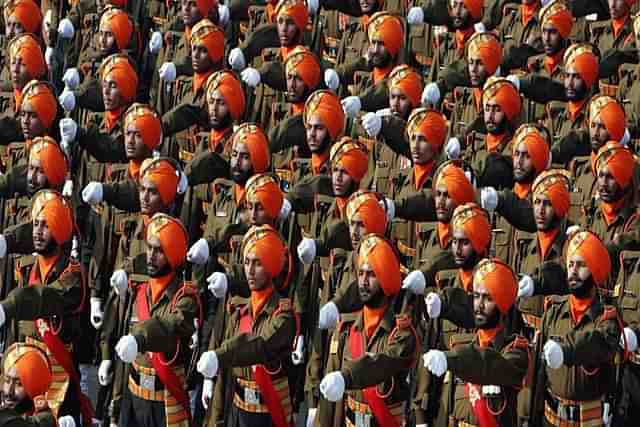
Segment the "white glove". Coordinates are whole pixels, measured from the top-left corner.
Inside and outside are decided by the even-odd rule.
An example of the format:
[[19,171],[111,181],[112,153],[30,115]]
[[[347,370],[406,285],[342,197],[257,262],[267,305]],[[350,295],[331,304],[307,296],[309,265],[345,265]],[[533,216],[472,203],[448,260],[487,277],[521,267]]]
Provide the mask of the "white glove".
[[303,264],[311,264],[315,258],[316,254],[316,245],[314,239],[304,238],[299,244],[297,248],[298,255],[300,260]]
[[165,62],[160,68],[158,72],[160,79],[166,82],[171,82],[175,81],[177,73],[175,65],[173,62]]
[[610,427],[611,425],[612,420],[613,416],[611,412],[611,406],[609,402],[605,402],[603,405],[603,422],[605,427]]
[[116,352],[120,358],[122,360],[126,363],[133,363],[135,360],[138,353],[138,345],[136,339],[131,334],[121,337],[117,344],[115,348]]
[[340,84],[340,81],[339,76],[335,70],[333,69],[327,69],[324,73],[324,80],[326,87],[333,91],[337,90]]
[[486,187],[481,189],[481,207],[489,211],[492,211],[496,209],[498,204],[498,194],[496,190],[492,187]]
[[437,84],[432,82],[426,85],[422,93],[421,98],[421,102],[423,106],[432,105],[436,104],[439,102],[441,95],[439,88]]
[[382,126],[382,118],[375,113],[369,112],[363,116],[362,121],[362,125],[363,127],[370,137],[375,138],[380,133]]
[[302,364],[304,361],[304,352],[305,348],[304,343],[304,336],[300,335],[299,335],[297,340],[295,349],[292,353],[292,356],[291,354],[293,364],[297,366],[298,365]]
[[346,115],[353,118],[360,112],[361,108],[361,102],[359,96],[349,96],[341,100],[342,107]]
[[426,296],[425,301],[428,316],[432,319],[439,317],[441,313],[442,303],[441,299],[437,293],[431,292]]
[[128,277],[127,273],[123,270],[115,270],[112,274],[110,280],[110,284],[116,294],[122,297],[126,294],[128,287]]
[[93,205],[103,202],[103,188],[101,183],[97,182],[89,182],[82,192],[82,198],[84,202],[88,204]]
[[201,238],[193,244],[189,250],[187,254],[187,261],[197,265],[201,265],[206,263],[210,255],[209,246],[206,239]]
[[45,50],[45,54],[44,55],[45,59],[45,63],[50,67],[52,65],[55,52],[54,48],[47,46]]
[[317,408],[309,408],[306,423],[306,427],[313,427],[315,422],[315,420],[317,413]]
[[104,360],[99,364],[98,375],[99,385],[106,386],[111,383],[112,377],[111,367],[112,367],[112,360]]
[[283,198],[282,206],[281,207],[278,218],[281,222],[282,221],[286,220],[289,216],[291,212],[292,208],[292,206],[289,200],[285,198]]
[[450,138],[445,147],[445,152],[447,156],[450,160],[456,160],[459,158],[461,150],[461,145],[459,139],[455,137]]
[[6,239],[3,234],[0,234],[0,258],[4,258],[6,256],[7,250],[7,244]]
[[339,320],[339,312],[335,303],[330,301],[322,306],[319,312],[318,321],[318,328],[323,329],[333,329],[337,324]]
[[626,346],[628,351],[632,353],[636,351],[638,347],[638,342],[637,337],[634,331],[630,327],[625,327],[621,335],[620,340],[620,346],[624,349],[625,342],[624,341],[626,338]]
[[205,351],[201,356],[197,363],[197,371],[201,373],[205,378],[212,378],[216,376],[218,369],[219,365],[217,356],[215,351]]
[[73,92],[67,88],[65,88],[58,98],[60,104],[67,113],[74,110],[76,106],[76,101],[75,96]]
[[100,329],[102,325],[103,321],[103,312],[101,308],[102,302],[102,298],[90,297],[90,313],[91,311],[90,321],[92,325],[95,329]]
[[70,415],[66,415],[68,416],[63,416],[59,418],[58,419],[58,427],[76,427],[76,424],[74,418]]
[[385,198],[384,200],[379,200],[379,205],[384,209],[386,213],[387,219],[390,223],[395,217],[395,210],[396,212],[395,204],[394,200],[393,200],[389,198]]
[[3,307],[0,303],[0,327],[3,326],[6,321],[6,315]]
[[214,384],[212,379],[207,379],[205,378],[203,383],[202,394],[202,404],[205,409],[208,409],[209,404],[211,400],[213,393],[213,388]]
[[624,146],[627,146],[631,139],[631,136],[628,128],[625,128],[625,131],[623,136],[620,141],[620,144]]
[[563,350],[559,343],[552,340],[548,340],[545,344],[543,348],[544,357],[547,364],[551,369],[556,369],[560,368],[563,364],[564,360]]
[[544,7],[552,1],[553,0],[542,0],[541,3],[541,7]]
[[344,393],[345,389],[345,383],[343,375],[339,371],[335,371],[325,375],[320,384],[320,391],[328,401],[335,402],[341,399]]
[[241,78],[244,83],[246,83],[249,87],[256,88],[261,81],[260,73],[257,69],[250,67],[244,69],[241,73]]
[[319,1],[320,0],[307,0],[307,6],[309,14],[310,15],[315,15],[319,9],[320,6]]
[[424,366],[428,371],[437,376],[442,376],[447,370],[448,365],[446,356],[443,351],[435,350],[431,350],[423,355],[423,362]]
[[191,337],[189,347],[192,351],[198,348],[199,342],[199,336],[198,338],[199,332],[199,324],[198,319],[194,318],[194,332]]
[[382,108],[384,109],[377,110],[376,113],[379,117],[385,117],[392,116],[393,114],[390,108]]
[[474,32],[479,33],[485,32],[486,31],[486,27],[485,26],[482,22],[479,22],[474,25]]
[[154,31],[156,32],[153,32],[149,42],[149,52],[154,55],[158,53],[161,49],[163,45],[163,40],[162,33],[158,31]]
[[407,23],[410,25],[418,24],[422,24],[424,21],[424,13],[421,7],[412,7],[409,11],[407,15]]
[[218,26],[222,28],[226,26],[230,19],[230,11],[228,6],[219,3],[218,8]]
[[62,192],[63,197],[65,197],[70,198],[73,194],[73,190],[74,186],[72,180],[69,179],[65,181]]
[[530,275],[524,274],[518,282],[518,298],[529,297],[533,295],[533,291],[535,290],[535,286]]
[[423,295],[425,290],[426,285],[426,281],[423,273],[419,270],[411,271],[403,281],[402,288],[408,290],[414,294],[419,295]]
[[568,227],[566,231],[566,235],[569,236],[579,231],[582,228],[578,225],[573,225],[569,227]]
[[59,36],[65,39],[70,39],[74,37],[75,31],[73,24],[68,18],[63,18],[60,22],[57,29],[58,33]]
[[518,92],[520,91],[520,80],[518,76],[516,75],[510,75],[505,78],[509,81],[515,86]]
[[69,68],[64,74],[62,80],[64,82],[65,86],[72,90],[77,88],[80,83],[80,76],[77,68]]
[[[68,144],[76,140],[77,135],[78,127],[77,123],[71,118],[64,118],[60,120],[59,125],[60,133],[61,137],[61,141]],[[73,95],[70,91],[69,93]]]
[[246,66],[246,60],[242,51],[240,48],[236,47],[230,51],[229,56],[229,63],[234,71],[239,71],[243,70]]
[[214,272],[207,278],[208,288],[211,293],[217,298],[223,298],[227,292],[228,286],[228,281],[227,277],[225,273],[218,272]]

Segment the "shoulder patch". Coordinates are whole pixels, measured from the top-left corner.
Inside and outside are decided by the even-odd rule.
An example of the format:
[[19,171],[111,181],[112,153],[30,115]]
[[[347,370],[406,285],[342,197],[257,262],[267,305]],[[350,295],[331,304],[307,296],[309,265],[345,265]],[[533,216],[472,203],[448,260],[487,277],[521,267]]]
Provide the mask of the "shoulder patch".
[[291,309],[291,300],[288,298],[281,298],[279,302],[279,305],[278,310],[281,311],[290,311]]
[[410,327],[411,325],[411,321],[410,317],[406,314],[401,314],[396,316],[395,321],[396,319],[396,327],[400,329],[406,329]]

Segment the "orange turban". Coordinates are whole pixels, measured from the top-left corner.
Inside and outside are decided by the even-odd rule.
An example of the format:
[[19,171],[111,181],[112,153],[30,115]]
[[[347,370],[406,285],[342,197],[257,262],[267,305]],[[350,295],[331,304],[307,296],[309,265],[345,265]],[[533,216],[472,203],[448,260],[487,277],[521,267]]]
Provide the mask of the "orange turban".
[[483,4],[483,0],[464,0],[464,4],[466,8],[474,19],[480,19],[482,16]]
[[110,5],[116,6],[120,8],[124,8],[127,4],[127,0],[108,0],[106,3]]
[[126,12],[115,8],[111,8],[104,12],[100,20],[100,27],[109,27],[115,38],[119,50],[123,50],[129,46],[131,40],[131,36],[133,32],[133,25]]
[[218,1],[216,0],[196,0],[196,5],[203,17],[207,17],[212,9],[218,7]]
[[272,278],[279,276],[283,270],[287,256],[287,248],[277,231],[267,224],[262,226],[253,226],[246,234],[243,241],[243,256],[245,257],[250,253],[255,253],[265,268],[270,274]]
[[560,0],[552,2],[540,10],[539,17],[540,15],[541,28],[548,24],[557,30],[563,39],[567,39],[571,33],[574,20],[572,13],[564,1]]
[[249,178],[245,185],[246,193],[246,200],[252,203],[259,202],[269,217],[269,218],[274,219],[278,218],[283,202],[283,194],[277,181],[273,176],[265,174],[256,174]]
[[325,90],[318,90],[309,96],[305,104],[303,116],[303,120],[306,126],[309,118],[315,115],[319,116],[323,124],[327,127],[332,140],[336,140],[344,131],[345,123],[345,117],[339,97],[331,91]]
[[375,273],[377,279],[383,291],[386,296],[394,296],[400,291],[401,281],[401,276],[400,263],[391,243],[385,239],[375,234],[369,234],[360,243],[358,254],[358,268],[364,264],[369,264]]
[[196,45],[203,44],[206,48],[209,56],[214,63],[217,63],[221,61],[224,55],[225,45],[225,36],[223,31],[217,26],[207,19],[203,19],[194,26],[191,33],[191,44]]
[[296,46],[287,56],[285,63],[285,75],[288,76],[294,75],[300,77],[310,90],[314,90],[319,85],[321,76],[321,69],[319,60],[313,53],[303,46]]
[[498,68],[502,60],[502,48],[497,36],[490,32],[474,33],[468,42],[467,58],[472,59],[479,58],[485,67],[488,75],[493,75]]
[[448,194],[454,201],[457,206],[474,201],[475,197],[475,191],[473,186],[469,181],[461,168],[450,162],[444,164],[436,175],[436,179],[434,181],[434,191],[440,184],[444,184],[447,188]]
[[160,143],[162,139],[162,126],[161,119],[153,108],[145,104],[135,103],[127,111],[125,115],[125,132],[130,125],[133,124],[141,134],[144,145],[153,151]]
[[517,117],[521,110],[521,101],[519,93],[515,86],[510,81],[505,78],[491,76],[486,82],[483,90],[482,97],[483,106],[492,99],[501,107],[508,120],[512,120]]
[[62,245],[70,239],[74,228],[72,209],[60,193],[52,190],[40,190],[34,197],[32,204],[31,216],[32,220],[43,217],[54,239],[58,245]]
[[180,178],[180,172],[172,160],[168,158],[163,158],[149,158],[144,160],[141,166],[140,173],[141,179],[148,179],[155,184],[159,192],[164,205],[169,206],[174,200],[177,193],[177,189]]
[[462,228],[470,241],[476,253],[483,255],[487,254],[488,249],[491,238],[491,227],[487,212],[483,209],[474,203],[467,203],[457,207],[454,211],[451,221],[452,229]]
[[231,117],[235,120],[240,120],[243,116],[246,105],[246,101],[243,89],[239,81],[232,72],[225,70],[216,72],[209,76],[207,84],[207,91],[209,98],[216,91],[218,91],[224,99],[229,109]]
[[187,250],[188,238],[187,232],[180,221],[163,213],[156,213],[152,218],[147,227],[146,238],[156,237],[160,242],[163,252],[174,271],[185,262]]
[[125,55],[119,54],[114,54],[107,58],[103,66],[102,79],[104,80],[110,77],[114,79],[120,91],[127,102],[133,102],[136,98],[138,83],[138,77],[135,70]]
[[30,34],[21,34],[12,40],[9,47],[10,57],[12,59],[17,56],[21,58],[22,62],[26,65],[27,70],[31,79],[37,79],[41,77],[45,74],[47,69],[43,53],[39,42]]
[[614,141],[611,141],[600,148],[595,160],[595,170],[599,172],[602,167],[607,166],[609,172],[622,188],[626,188],[631,182],[636,166],[636,161],[631,151],[627,148]]
[[596,285],[600,286],[605,283],[611,271],[611,262],[608,250],[602,241],[596,235],[589,231],[583,231],[581,230],[571,236],[568,243],[566,261],[568,262],[572,256],[577,255],[584,259],[590,271]]
[[496,258],[485,258],[478,264],[473,272],[473,287],[483,284],[486,287],[501,313],[506,314],[511,308],[516,301],[516,297],[518,294],[518,282],[512,269],[508,265]]
[[589,115],[591,120],[592,120],[599,116],[608,132],[611,140],[620,141],[624,136],[626,125],[626,117],[625,112],[621,105],[613,98],[603,95],[597,95],[590,101]]
[[349,174],[356,182],[360,182],[368,170],[368,152],[366,146],[348,137],[343,137],[340,141],[331,147],[330,156],[330,160],[332,164],[341,165],[346,169]]
[[22,95],[22,103],[20,107],[26,102],[29,102],[46,129],[51,129],[57,114],[57,101],[54,95],[53,89],[48,83],[32,80],[23,88]]
[[398,17],[390,14],[387,12],[377,12],[372,15],[367,26],[368,41],[381,40],[392,57],[396,57],[402,48],[404,41],[404,31],[402,23]]
[[549,198],[554,209],[555,214],[559,218],[564,218],[568,213],[570,206],[570,196],[569,189],[570,175],[567,171],[559,169],[552,169],[541,173],[534,181],[532,188],[534,195],[539,194],[543,194]]
[[40,162],[48,181],[52,186],[59,187],[65,182],[68,170],[66,157],[56,142],[50,137],[47,136],[43,137],[36,137],[33,142],[30,149],[29,154],[30,159],[38,160]]
[[580,43],[569,46],[564,55],[565,70],[574,67],[576,71],[583,79],[588,89],[591,88],[594,83],[598,78],[599,66],[598,58],[593,51],[593,46],[586,43]]
[[8,4],[7,5],[8,10],[6,14],[7,18],[14,15],[24,28],[25,32],[36,34],[40,32],[40,29],[43,18],[40,7],[32,0],[18,0]]
[[232,147],[237,143],[242,143],[246,145],[250,155],[254,174],[266,172],[269,169],[271,157],[268,139],[262,130],[258,125],[249,123],[244,123],[237,128],[232,137]]
[[387,216],[385,210],[380,204],[380,200],[376,193],[359,190],[349,197],[346,207],[346,217],[350,222],[355,214],[359,214],[363,222],[366,229],[366,234],[372,233],[384,235],[387,225]]
[[45,395],[51,385],[52,379],[52,374],[49,360],[44,352],[34,345],[21,343],[14,343],[5,352],[3,364],[3,373],[15,366],[16,372],[28,396],[32,399]]
[[413,69],[406,65],[399,65],[392,70],[389,76],[389,88],[392,89],[397,88],[411,101],[412,107],[416,107],[420,105],[422,93],[424,86],[422,77]]
[[275,14],[278,17],[288,17],[292,19],[300,31],[304,32],[309,18],[308,9],[304,1],[296,0],[281,0],[276,7]]
[[439,151],[444,143],[448,130],[447,121],[443,114],[437,111],[425,108],[413,109],[406,126],[408,136],[410,141],[415,139],[415,134],[419,133],[425,137],[430,144]]
[[549,162],[550,154],[550,150],[545,135],[535,126],[526,123],[518,128],[513,139],[514,142],[512,146],[514,154],[519,147],[523,142],[525,144],[527,151],[533,162],[536,174],[540,173],[546,169]]

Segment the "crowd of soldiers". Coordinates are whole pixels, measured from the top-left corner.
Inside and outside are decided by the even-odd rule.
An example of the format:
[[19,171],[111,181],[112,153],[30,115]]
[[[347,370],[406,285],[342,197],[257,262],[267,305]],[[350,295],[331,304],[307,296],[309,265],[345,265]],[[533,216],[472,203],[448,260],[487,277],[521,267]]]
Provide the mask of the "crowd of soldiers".
[[640,415],[640,221],[637,214],[640,176],[636,154],[640,128],[640,4],[626,0],[1,0],[0,99],[0,426],[245,427],[339,426],[358,427],[563,427],[634,426]]

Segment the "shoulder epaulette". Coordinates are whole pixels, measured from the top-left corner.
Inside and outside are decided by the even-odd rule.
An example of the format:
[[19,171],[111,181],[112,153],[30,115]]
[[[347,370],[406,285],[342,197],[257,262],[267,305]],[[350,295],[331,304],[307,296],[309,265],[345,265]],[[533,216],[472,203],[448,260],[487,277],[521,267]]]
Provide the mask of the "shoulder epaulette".
[[289,298],[281,298],[279,302],[279,305],[277,310],[278,312],[285,311],[290,311],[292,310],[292,306],[291,301]]
[[603,311],[602,315],[600,316],[600,320],[603,321],[610,320],[614,320],[618,319],[618,314],[617,310],[614,306],[610,305],[605,305]]
[[400,329],[406,329],[410,327],[411,325],[411,318],[406,314],[398,314],[400,315],[396,315],[395,319],[396,323],[396,327]]

